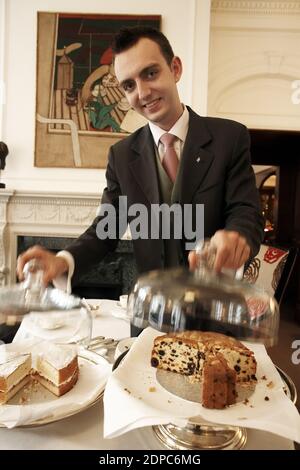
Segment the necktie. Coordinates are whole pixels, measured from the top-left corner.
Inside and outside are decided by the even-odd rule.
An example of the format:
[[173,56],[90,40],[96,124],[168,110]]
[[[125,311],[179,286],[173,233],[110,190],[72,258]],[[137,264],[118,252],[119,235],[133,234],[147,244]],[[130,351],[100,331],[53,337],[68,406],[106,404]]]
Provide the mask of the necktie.
[[178,158],[176,152],[174,148],[174,141],[176,140],[176,136],[166,133],[160,137],[160,141],[164,144],[164,153],[163,157],[162,162],[163,167],[171,180],[174,183],[176,176],[178,165]]

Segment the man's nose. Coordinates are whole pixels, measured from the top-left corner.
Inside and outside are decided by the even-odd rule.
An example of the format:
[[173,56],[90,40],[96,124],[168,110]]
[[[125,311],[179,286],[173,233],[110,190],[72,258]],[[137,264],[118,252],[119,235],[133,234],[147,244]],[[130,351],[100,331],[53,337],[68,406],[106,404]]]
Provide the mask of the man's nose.
[[137,88],[139,100],[141,101],[148,97],[150,94],[150,90],[149,85],[145,82],[142,81],[137,83]]

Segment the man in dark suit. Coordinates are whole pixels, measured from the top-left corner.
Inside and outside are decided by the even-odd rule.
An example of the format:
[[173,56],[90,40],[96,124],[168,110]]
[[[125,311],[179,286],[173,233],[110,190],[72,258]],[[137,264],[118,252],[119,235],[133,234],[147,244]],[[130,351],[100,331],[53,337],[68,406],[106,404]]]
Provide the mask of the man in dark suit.
[[[181,103],[176,86],[182,74],[181,60],[176,56],[164,34],[150,28],[132,28],[121,31],[116,37],[113,45],[115,73],[127,99],[132,107],[150,121],[147,125],[111,147],[106,174],[107,184],[102,197],[102,205],[109,204],[116,209],[118,215],[126,218],[126,213],[118,213],[120,196],[126,196],[128,208],[141,203],[149,215],[154,204],[177,203],[182,207],[189,203],[192,208],[190,220],[194,228],[199,204],[204,204],[204,236],[210,237],[217,250],[215,265],[216,270],[223,268],[237,269],[258,251],[262,239],[263,225],[253,171],[250,164],[249,139],[248,131],[242,124],[222,119],[201,117]],[[48,282],[67,272],[73,281],[93,264],[103,258],[108,251],[115,250],[118,238],[109,236],[103,240],[99,233],[104,214],[95,219],[92,225],[64,252],[56,256],[40,247],[33,247],[18,258],[18,274],[21,278],[24,263],[34,257],[40,259],[44,267],[44,283]],[[145,239],[137,239],[132,242],[139,272],[188,263],[188,255],[191,267],[195,264],[195,256],[186,249],[185,236],[180,240],[164,240],[149,236]],[[175,173],[170,173],[164,162],[167,155],[167,144],[163,143],[163,134],[171,134],[172,166],[175,158]]]

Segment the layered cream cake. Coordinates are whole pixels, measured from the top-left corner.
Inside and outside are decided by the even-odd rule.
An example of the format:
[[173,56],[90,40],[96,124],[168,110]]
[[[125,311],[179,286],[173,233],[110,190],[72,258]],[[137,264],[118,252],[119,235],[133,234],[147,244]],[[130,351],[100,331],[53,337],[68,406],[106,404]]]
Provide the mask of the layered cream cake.
[[30,381],[32,377],[38,381],[44,387],[57,396],[61,396],[71,390],[78,380],[79,370],[77,353],[74,348],[67,346],[66,347],[55,345],[51,343],[44,343],[38,345],[33,351],[33,360],[30,354],[20,354],[9,352],[0,360],[0,404],[4,404],[9,400]]
[[[151,365],[157,368],[189,376],[195,381],[202,381],[202,404],[204,399],[205,406],[211,408],[223,407],[233,403],[236,396],[235,383],[256,383],[256,370],[257,364],[253,352],[236,339],[219,333],[195,331],[184,331],[163,335],[155,338],[151,358]],[[215,399],[216,394],[220,397],[223,392],[223,404]]]
[[79,370],[77,353],[73,347],[63,348],[54,344],[48,344],[39,350],[34,368],[34,376],[44,387],[57,396],[60,396],[68,392],[74,386],[78,379]]
[[30,379],[31,365],[31,354],[26,354],[18,355],[15,353],[7,353],[5,359],[6,360],[2,359],[0,365],[0,404],[4,404],[9,400],[22,388],[28,383]]

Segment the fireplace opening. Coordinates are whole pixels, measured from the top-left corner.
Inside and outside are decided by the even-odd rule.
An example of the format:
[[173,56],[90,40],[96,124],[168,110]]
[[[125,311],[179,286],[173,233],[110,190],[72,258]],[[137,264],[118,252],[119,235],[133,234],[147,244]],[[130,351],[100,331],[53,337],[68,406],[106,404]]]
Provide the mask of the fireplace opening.
[[[130,240],[120,240],[115,252],[107,254],[101,262],[94,265],[85,275],[81,276],[76,285],[73,286],[72,293],[80,297],[91,298],[104,298],[114,300],[118,300],[120,295],[124,294],[128,294],[137,276],[137,270],[133,254],[132,243]],[[17,236],[17,253],[18,255],[32,246],[38,244],[56,253],[62,250],[74,240],[73,238],[63,237],[26,236]]]

